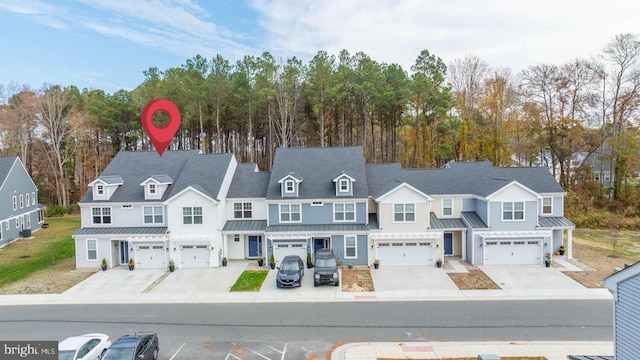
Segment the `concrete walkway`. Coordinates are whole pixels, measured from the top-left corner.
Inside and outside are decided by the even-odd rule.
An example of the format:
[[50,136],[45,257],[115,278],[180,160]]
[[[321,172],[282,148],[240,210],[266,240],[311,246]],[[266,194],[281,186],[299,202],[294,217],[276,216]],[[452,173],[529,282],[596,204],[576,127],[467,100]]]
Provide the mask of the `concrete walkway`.
[[612,356],[614,351],[612,342],[583,342],[573,341],[539,342],[513,341],[509,342],[428,342],[358,343],[350,343],[339,347],[333,351],[331,360],[374,360],[382,358],[387,359],[434,359],[468,357],[476,359],[479,354],[493,354],[506,357],[515,357],[519,356],[526,357],[543,356],[550,360],[566,360],[568,355],[577,355]]

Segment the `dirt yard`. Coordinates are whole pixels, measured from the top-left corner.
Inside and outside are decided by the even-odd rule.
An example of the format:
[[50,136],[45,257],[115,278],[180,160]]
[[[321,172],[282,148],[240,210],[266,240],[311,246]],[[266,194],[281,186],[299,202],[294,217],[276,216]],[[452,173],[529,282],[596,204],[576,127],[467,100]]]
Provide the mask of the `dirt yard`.
[[367,266],[354,266],[354,269],[348,269],[348,267],[343,267],[341,270],[341,275],[342,291],[349,292],[371,292],[375,291],[371,275],[370,270]]
[[586,271],[578,272],[565,272],[566,275],[579,282],[586,287],[591,288],[600,288],[605,287],[599,282],[613,273],[614,268],[618,268],[623,269],[625,263],[634,263],[634,261],[617,256],[609,255],[602,252],[597,252],[590,249],[583,245],[586,241],[579,238],[573,237],[573,258],[579,260],[575,264],[579,266],[583,265]]
[[25,279],[1,288],[0,289],[0,295],[17,294],[59,294],[64,292],[95,273],[95,271],[75,271],[75,257],[58,262],[56,265],[52,265],[48,268],[40,271]]

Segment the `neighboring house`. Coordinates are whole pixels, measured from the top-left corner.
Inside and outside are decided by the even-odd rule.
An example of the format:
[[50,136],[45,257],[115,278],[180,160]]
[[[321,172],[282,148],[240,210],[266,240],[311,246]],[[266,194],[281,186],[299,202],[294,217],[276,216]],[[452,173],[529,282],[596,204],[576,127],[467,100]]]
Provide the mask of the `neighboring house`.
[[387,266],[433,265],[447,256],[455,256],[477,265],[506,264],[544,264],[545,254],[553,254],[564,244],[567,257],[571,258],[573,224],[563,217],[565,193],[550,173],[543,167],[495,168],[490,162],[450,163],[439,169],[403,169],[400,164],[365,164],[362,147],[331,147],[327,148],[289,148],[276,150],[272,172],[260,172],[255,164],[237,164],[232,154],[203,155],[187,151],[169,151],[161,158],[154,152],[120,152],[100,176],[89,184],[92,189],[81,199],[82,228],[75,233],[78,267],[97,267],[103,257],[113,266],[126,263],[131,256],[141,268],[165,268],[169,259],[175,260],[177,267],[216,267],[224,256],[229,259],[268,259],[273,254],[277,263],[287,255],[313,256],[318,249],[329,248],[346,264],[371,264],[377,259]]
[[81,228],[73,234],[76,244],[76,267],[81,268],[97,268],[102,258],[106,259],[109,267],[126,264],[133,258],[137,268],[166,268],[170,259],[174,260],[177,268],[206,268],[218,266],[223,255],[223,240],[221,231],[226,219],[226,198],[237,163],[233,154],[200,154],[196,151],[166,151],[161,158],[156,152],[119,152],[99,177],[89,184],[90,189],[79,202],[81,214]]
[[0,248],[21,237],[26,238],[30,237],[32,232],[40,229],[44,221],[44,208],[38,202],[38,192],[37,188],[20,160],[17,156],[5,156],[0,158],[0,205]]
[[635,264],[609,276],[602,281],[604,284],[613,295],[613,312],[614,344],[614,358],[617,360],[637,360],[640,353],[640,342],[637,340],[640,333],[640,306],[638,300],[640,296],[640,263]]

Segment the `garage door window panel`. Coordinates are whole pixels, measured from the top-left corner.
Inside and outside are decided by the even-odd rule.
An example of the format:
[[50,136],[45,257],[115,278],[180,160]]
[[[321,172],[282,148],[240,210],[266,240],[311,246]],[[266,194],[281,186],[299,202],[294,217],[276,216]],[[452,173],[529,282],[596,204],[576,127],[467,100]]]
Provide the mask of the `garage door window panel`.
[[355,221],[355,203],[334,203],[334,221],[338,222],[347,221]]
[[524,202],[502,202],[502,207],[503,221],[524,221]]
[[415,204],[394,204],[394,222],[415,222]]
[[356,237],[354,236],[349,236],[345,237],[345,259],[352,259],[357,258],[357,254]]

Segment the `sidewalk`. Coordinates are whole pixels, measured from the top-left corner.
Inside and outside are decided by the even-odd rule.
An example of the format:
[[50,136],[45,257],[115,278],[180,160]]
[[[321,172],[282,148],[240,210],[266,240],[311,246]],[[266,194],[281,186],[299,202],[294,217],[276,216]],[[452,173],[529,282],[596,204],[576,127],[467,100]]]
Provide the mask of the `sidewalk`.
[[412,342],[404,343],[400,342],[386,343],[352,343],[341,346],[333,351],[331,360],[364,360],[391,359],[434,359],[468,357],[476,359],[479,354],[494,354],[499,356],[510,357],[524,356],[528,357],[543,356],[550,360],[566,360],[568,355],[613,356],[613,342],[599,341],[588,342],[568,341],[558,341],[554,342],[544,341],[539,342],[517,341],[509,342]]

